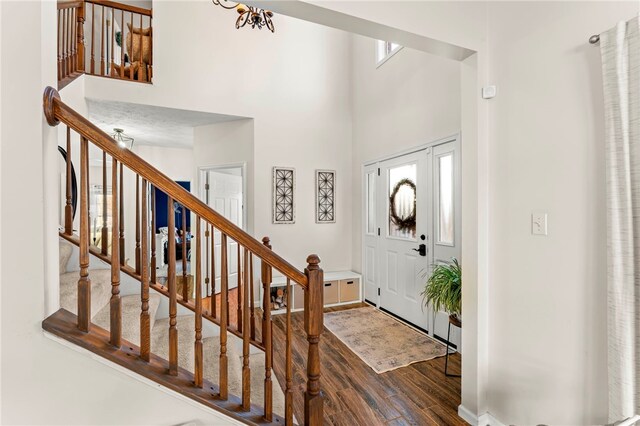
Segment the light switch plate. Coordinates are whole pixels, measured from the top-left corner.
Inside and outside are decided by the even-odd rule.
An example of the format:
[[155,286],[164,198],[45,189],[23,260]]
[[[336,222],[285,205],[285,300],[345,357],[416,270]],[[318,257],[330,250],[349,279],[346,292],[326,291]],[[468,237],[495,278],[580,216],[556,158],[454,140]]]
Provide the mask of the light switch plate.
[[495,97],[497,93],[497,89],[495,85],[490,85],[482,88],[482,98],[485,99],[491,99]]
[[547,220],[547,213],[543,212],[534,212],[531,217],[532,233],[534,235],[541,235],[545,236],[548,235]]

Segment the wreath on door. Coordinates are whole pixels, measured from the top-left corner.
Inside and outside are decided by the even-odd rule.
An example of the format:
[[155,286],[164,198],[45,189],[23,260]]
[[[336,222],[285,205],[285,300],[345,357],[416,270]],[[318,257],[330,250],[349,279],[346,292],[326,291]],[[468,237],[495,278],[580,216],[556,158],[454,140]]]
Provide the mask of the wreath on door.
[[[416,186],[414,182],[407,178],[404,178],[395,185],[390,197],[390,220],[402,231],[407,231],[414,230],[416,226]],[[398,193],[404,186],[408,186],[413,192],[413,201],[412,209],[408,216],[404,217],[398,215],[395,202]]]

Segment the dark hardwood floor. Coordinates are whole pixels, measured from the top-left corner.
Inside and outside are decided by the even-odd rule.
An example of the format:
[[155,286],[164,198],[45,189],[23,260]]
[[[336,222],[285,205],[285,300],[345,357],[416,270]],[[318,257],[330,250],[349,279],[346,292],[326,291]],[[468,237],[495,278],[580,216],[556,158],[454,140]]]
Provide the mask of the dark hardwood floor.
[[[461,378],[445,377],[444,372],[444,357],[418,363],[378,375],[326,328],[321,338],[320,349],[322,374],[321,385],[325,397],[324,414],[325,424],[338,426],[371,425],[466,425],[467,423],[457,416],[457,408],[460,403]],[[303,313],[292,313],[293,342],[292,346],[294,401],[294,414],[300,422],[304,419],[305,364],[307,345],[304,329]],[[273,316],[274,328],[274,370],[281,385],[285,384],[284,360],[285,354],[285,334],[286,319],[284,315]],[[461,358],[457,353],[449,357],[449,373],[459,374]],[[325,312],[364,306],[364,303],[336,308],[327,308]]]

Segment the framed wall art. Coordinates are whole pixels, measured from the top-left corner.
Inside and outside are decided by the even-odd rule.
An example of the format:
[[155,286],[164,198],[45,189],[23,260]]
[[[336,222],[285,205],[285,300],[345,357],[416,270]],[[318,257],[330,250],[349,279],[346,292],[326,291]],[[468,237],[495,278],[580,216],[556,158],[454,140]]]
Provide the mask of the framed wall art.
[[336,183],[336,172],[333,170],[316,170],[316,223],[335,223],[336,221],[335,199]]
[[291,224],[295,223],[295,169],[286,167],[273,167],[273,202],[272,219],[274,224]]

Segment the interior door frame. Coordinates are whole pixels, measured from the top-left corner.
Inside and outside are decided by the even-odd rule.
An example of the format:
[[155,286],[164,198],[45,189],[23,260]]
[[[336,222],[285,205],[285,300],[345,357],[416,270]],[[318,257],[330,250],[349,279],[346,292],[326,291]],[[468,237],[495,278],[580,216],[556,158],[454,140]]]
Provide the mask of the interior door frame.
[[242,228],[244,231],[248,231],[248,218],[247,191],[248,187],[247,178],[247,162],[239,162],[237,163],[231,163],[202,166],[198,166],[198,175],[199,197],[203,202],[208,203],[206,199],[206,191],[205,187],[206,181],[206,172],[236,168],[241,168],[242,186]]
[[[361,269],[363,277],[362,281],[364,287],[366,280],[366,271],[365,256],[366,244],[365,240],[366,236],[367,192],[365,174],[365,169],[378,163],[406,155],[432,148],[439,145],[454,142],[461,158],[462,154],[461,134],[458,132],[446,137],[442,138],[420,145],[413,147],[385,156],[363,162],[361,166],[360,175],[362,179],[361,216]],[[375,301],[371,300],[365,300],[373,303],[376,309],[380,310],[380,292],[378,292]],[[430,254],[433,254],[433,246],[435,238],[430,238],[428,246]],[[378,279],[378,272],[379,266],[376,262],[376,270],[374,274],[379,290],[380,286]],[[376,223],[376,228],[381,227],[377,213],[375,217]],[[379,250],[379,239],[376,239],[376,251]],[[379,196],[379,188],[376,187],[376,196]],[[458,174],[461,180],[461,169]],[[366,289],[363,288],[363,294],[366,294]],[[463,163],[459,160],[460,168]],[[462,230],[457,230],[460,234]],[[463,183],[459,182],[460,186]]]

